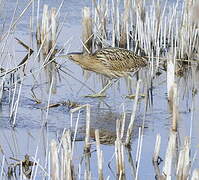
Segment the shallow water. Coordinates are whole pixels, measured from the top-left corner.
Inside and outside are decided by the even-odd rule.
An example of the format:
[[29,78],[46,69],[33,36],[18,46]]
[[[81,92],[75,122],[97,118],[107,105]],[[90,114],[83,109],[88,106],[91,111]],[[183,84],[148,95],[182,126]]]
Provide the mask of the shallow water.
[[[34,156],[38,149],[37,156],[43,166],[45,163],[46,152],[50,146],[46,145],[53,139],[59,140],[64,130],[65,129],[74,128],[77,117],[77,113],[73,114],[72,126],[71,123],[71,116],[68,107],[62,106],[50,108],[48,112],[43,109],[47,107],[49,97],[48,92],[49,86],[46,82],[46,76],[44,72],[39,74],[37,61],[34,60],[35,54],[30,59],[29,70],[33,70],[34,74],[37,79],[35,91],[37,98],[41,100],[41,104],[36,104],[32,97],[31,88],[35,82],[33,77],[29,71],[28,72],[22,83],[19,106],[17,111],[15,129],[12,128],[13,121],[9,117],[10,103],[12,99],[14,88],[9,91],[5,91],[3,96],[0,114],[0,145],[9,163],[13,162],[8,157],[14,157],[20,159],[26,154]],[[50,104],[70,100],[82,104],[91,104],[91,127],[102,129],[113,132],[115,131],[116,121],[122,111],[122,103],[126,112],[130,113],[133,106],[133,101],[125,98],[128,93],[125,81],[121,80],[107,91],[108,97],[103,99],[94,99],[86,98],[83,96],[92,93],[80,83],[72,78],[61,72],[60,73],[61,80],[57,79],[56,93],[52,94],[50,98]],[[171,116],[167,100],[166,79],[166,74],[164,73],[154,80],[153,99],[153,105],[147,109],[139,174],[139,179],[154,179],[155,174],[152,163],[152,157],[157,133],[161,134],[162,140],[160,156],[164,158],[169,136],[171,121]],[[199,112],[198,105],[198,95],[195,96],[193,101],[191,94],[193,86],[192,79],[198,77],[197,71],[191,79],[190,75],[185,81],[183,78],[179,79],[178,85],[180,94],[179,99],[180,104],[179,109],[180,114],[179,131],[180,144],[182,145],[184,137],[190,135],[192,102],[194,102],[193,120],[191,139],[191,144],[193,155],[197,149],[199,137],[198,134],[199,125],[197,121],[197,116]],[[69,39],[70,41],[66,45],[65,52],[80,51],[82,47],[80,42],[81,34],[81,10],[83,6],[92,6],[89,0],[85,1],[69,0],[65,2],[61,11],[61,23],[66,15],[64,25],[58,39],[58,44],[61,48]],[[9,47],[6,51],[14,56],[14,58],[5,58],[2,63],[3,68],[8,68],[15,67],[26,54],[13,38],[16,37],[29,44],[31,36],[29,26],[29,22],[31,11],[27,11],[13,31],[8,40]],[[101,88],[101,81],[98,75],[91,73],[87,81],[82,75],[82,69],[78,66],[66,59],[60,58],[56,60],[71,70],[70,74],[77,78],[96,91]],[[134,160],[138,141],[138,127],[141,126],[144,115],[144,100],[142,99],[139,105],[139,109],[137,113],[132,144],[132,153]],[[108,163],[115,150],[113,146],[101,145],[104,158],[104,173],[105,177],[115,178],[108,167]],[[5,20],[5,30],[8,26],[16,3],[14,0],[10,0],[5,3],[5,7],[1,14],[1,20]],[[85,122],[85,110],[80,113],[79,131],[77,136],[80,140],[84,138]],[[78,167],[82,154],[83,142],[80,141],[75,144],[75,157],[74,161]],[[91,155],[92,173],[92,179],[97,179],[96,151]],[[46,3],[51,7],[57,7],[62,1],[46,1],[41,2],[41,7]],[[131,170],[126,156],[125,162],[127,179],[130,179]],[[24,1],[19,1],[17,12],[18,14],[25,6]],[[133,93],[137,84],[133,81]],[[195,161],[192,167],[198,167],[197,161]],[[193,88],[198,89],[198,83],[195,83]],[[112,161],[112,168],[115,173],[114,161]],[[38,175],[37,179],[41,179],[42,175]],[[18,84],[16,89],[20,89],[20,84]],[[46,126],[42,128],[42,125],[47,122]],[[4,158],[1,152],[0,159]],[[126,124],[130,121],[128,117]],[[81,172],[82,177],[85,172]],[[0,21],[1,28],[2,26],[2,21]],[[40,13],[42,12],[42,8],[40,8]]]

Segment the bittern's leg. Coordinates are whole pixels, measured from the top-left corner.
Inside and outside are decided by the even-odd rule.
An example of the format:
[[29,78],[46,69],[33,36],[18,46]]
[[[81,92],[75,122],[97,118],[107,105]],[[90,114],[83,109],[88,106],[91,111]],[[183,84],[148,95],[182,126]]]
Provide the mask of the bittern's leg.
[[102,97],[106,97],[105,92],[108,88],[112,86],[113,83],[110,79],[108,82],[104,87],[104,88],[97,93],[95,94],[84,96],[87,97],[97,98]]
[[[131,90],[132,92],[132,88],[130,91],[130,94],[127,95],[126,98],[133,99],[135,99],[135,96],[137,95],[133,94],[132,94]],[[144,98],[145,96],[145,94],[138,94],[139,99],[140,98]],[[132,78],[131,77],[127,77],[130,78],[127,80],[130,80],[129,84],[132,85]]]

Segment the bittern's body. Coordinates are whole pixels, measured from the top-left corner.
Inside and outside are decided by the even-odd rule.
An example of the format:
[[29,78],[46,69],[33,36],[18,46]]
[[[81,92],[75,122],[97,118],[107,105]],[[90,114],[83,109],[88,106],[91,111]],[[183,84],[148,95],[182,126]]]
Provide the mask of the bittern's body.
[[119,48],[104,48],[100,50],[99,50],[92,54],[72,53],[71,53],[67,56],[72,60],[77,64],[78,64],[84,69],[95,72],[101,74],[102,74],[112,79],[115,78],[127,76],[131,73],[129,72],[134,72],[138,71],[141,67],[143,67],[147,65],[147,60],[141,56],[137,56],[136,54],[131,51],[125,49]]
[[148,64],[146,58],[137,55],[131,51],[125,49],[119,48],[104,48],[100,50],[99,50],[92,54],[74,53],[70,53],[68,54],[68,58],[75,62],[75,63],[80,65],[83,69],[95,72],[101,74],[105,75],[111,79],[116,79],[122,77],[129,76],[131,72],[135,72],[144,67]]

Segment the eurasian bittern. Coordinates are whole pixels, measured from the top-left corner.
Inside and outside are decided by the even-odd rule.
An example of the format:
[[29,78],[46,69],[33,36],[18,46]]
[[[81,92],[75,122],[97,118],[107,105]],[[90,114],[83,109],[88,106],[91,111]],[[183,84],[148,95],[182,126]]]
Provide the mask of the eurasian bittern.
[[[82,67],[83,69],[95,72],[104,75],[110,79],[117,79],[121,77],[125,77],[129,76],[133,72],[137,72],[140,68],[145,67],[148,63],[146,58],[137,55],[133,52],[129,50],[121,48],[103,48],[101,49],[96,51],[95,53],[91,54],[75,53],[71,53],[67,54],[67,57],[74,62]],[[105,95],[103,94],[108,87],[112,84],[112,81],[109,81],[105,87],[98,93],[94,95],[89,95],[89,97],[100,97]]]

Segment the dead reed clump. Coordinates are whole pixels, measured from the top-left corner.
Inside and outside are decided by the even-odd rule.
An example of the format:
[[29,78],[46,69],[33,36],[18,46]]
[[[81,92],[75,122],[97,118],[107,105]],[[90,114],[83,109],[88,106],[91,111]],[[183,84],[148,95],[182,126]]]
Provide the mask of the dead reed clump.
[[94,20],[93,24],[94,24],[93,30],[94,34],[94,44],[96,49],[99,49],[106,46],[107,44],[107,33],[108,15],[109,9],[108,4],[108,0],[101,0],[97,2],[96,0],[93,0],[94,14]]
[[58,28],[57,13],[56,8],[51,8],[51,10],[50,11],[48,5],[44,5],[42,19],[40,24],[38,24],[37,31],[36,35],[37,43],[42,49],[42,54],[43,54],[45,58],[49,55],[50,56],[49,59],[51,59],[50,57],[56,54],[56,44],[58,33]]
[[39,22],[37,25],[37,29],[36,36],[38,48],[39,56],[39,62],[41,59],[42,66],[45,69],[46,77],[48,84],[47,88],[48,90],[50,86],[52,83],[52,93],[56,93],[57,73],[57,65],[55,61],[55,55],[58,51],[57,44],[57,40],[59,32],[58,31],[58,26],[59,22],[58,21],[58,17],[59,11],[56,10],[56,8],[51,8],[50,11],[48,5],[44,5],[43,10],[42,18],[39,25]]
[[82,32],[83,48],[83,53],[92,53],[93,36],[92,18],[91,15],[90,8],[86,7],[83,8],[82,23]]

